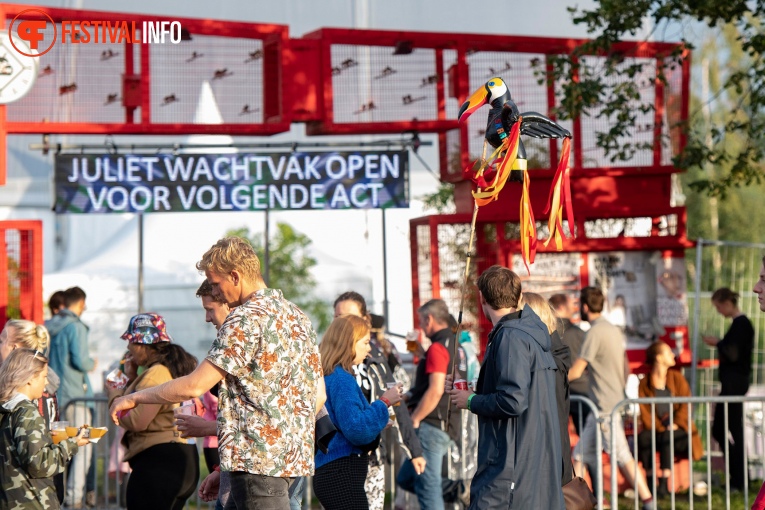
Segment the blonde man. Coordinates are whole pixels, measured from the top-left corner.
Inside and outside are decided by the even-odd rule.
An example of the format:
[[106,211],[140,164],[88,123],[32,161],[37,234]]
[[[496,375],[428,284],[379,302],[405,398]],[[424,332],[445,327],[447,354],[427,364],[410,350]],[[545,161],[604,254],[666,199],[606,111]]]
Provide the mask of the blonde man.
[[307,316],[293,304],[285,299],[279,290],[267,288],[261,276],[259,261],[251,246],[241,238],[229,237],[220,240],[208,250],[197,264],[197,269],[204,272],[213,290],[213,296],[226,302],[232,310],[220,328],[206,358],[192,374],[159,386],[117,399],[111,406],[112,419],[141,403],[154,404],[175,403],[199,396],[220,382],[218,421],[219,450],[221,459],[220,469],[230,473],[231,495],[225,509],[289,509],[288,489],[294,478],[313,474],[314,414],[324,403],[324,387],[315,333]]

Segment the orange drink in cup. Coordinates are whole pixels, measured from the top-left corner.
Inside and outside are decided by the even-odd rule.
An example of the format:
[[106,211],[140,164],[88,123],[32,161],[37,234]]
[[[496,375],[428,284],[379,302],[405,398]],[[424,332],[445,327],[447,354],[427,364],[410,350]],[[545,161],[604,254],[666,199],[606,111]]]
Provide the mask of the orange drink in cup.
[[419,330],[413,330],[406,334],[406,339],[407,351],[413,353],[417,352],[419,347],[418,343],[419,335]]
[[69,424],[67,421],[56,421],[51,423],[51,433],[52,439],[54,444],[58,444],[69,437],[65,428],[69,426]]

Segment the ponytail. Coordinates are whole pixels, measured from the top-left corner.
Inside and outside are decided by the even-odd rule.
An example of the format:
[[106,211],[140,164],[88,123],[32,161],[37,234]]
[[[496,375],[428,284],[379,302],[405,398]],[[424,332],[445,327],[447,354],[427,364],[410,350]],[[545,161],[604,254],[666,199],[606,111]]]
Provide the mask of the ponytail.
[[180,345],[169,342],[159,342],[159,343],[145,345],[157,353],[155,364],[160,364],[166,367],[170,372],[173,379],[179,378],[189,374],[194,371],[198,363],[197,358],[190,354]]

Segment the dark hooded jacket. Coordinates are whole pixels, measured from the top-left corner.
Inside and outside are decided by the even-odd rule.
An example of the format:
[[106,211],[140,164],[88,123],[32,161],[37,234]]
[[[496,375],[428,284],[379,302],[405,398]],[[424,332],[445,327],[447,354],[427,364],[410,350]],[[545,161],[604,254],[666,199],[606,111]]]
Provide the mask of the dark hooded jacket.
[[551,353],[551,340],[546,327],[530,307],[526,306],[521,313],[516,312],[503,317],[492,329],[478,380],[476,394],[470,402],[470,410],[477,415],[479,424],[478,467],[471,485],[470,510],[502,509],[544,509],[565,510],[561,486],[561,445],[555,387],[556,364]]
[[557,368],[556,375],[556,391],[557,407],[559,422],[559,429],[561,440],[562,462],[563,462],[562,473],[562,485],[565,485],[573,479],[573,468],[571,456],[571,452],[570,439],[568,429],[570,406],[570,390],[568,378],[568,372],[571,366],[571,352],[569,347],[563,343],[558,333],[554,331],[551,336],[551,351]]

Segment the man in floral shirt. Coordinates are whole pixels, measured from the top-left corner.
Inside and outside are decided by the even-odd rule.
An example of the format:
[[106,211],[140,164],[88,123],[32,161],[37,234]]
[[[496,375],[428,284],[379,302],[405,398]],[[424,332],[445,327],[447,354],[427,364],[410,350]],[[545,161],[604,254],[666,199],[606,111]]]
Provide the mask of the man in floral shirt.
[[[202,394],[220,381],[218,420],[220,470],[230,471],[231,495],[226,509],[289,509],[288,489],[294,478],[313,474],[314,422],[315,413],[324,403],[323,381],[315,333],[307,316],[277,290],[267,288],[261,276],[259,261],[251,246],[241,238],[230,237],[219,240],[197,263],[197,269],[204,272],[213,289],[213,295],[222,299],[232,308],[206,358],[191,375],[115,400],[111,409],[112,418],[140,403],[169,403],[180,402]],[[218,491],[204,486],[209,493]]]

